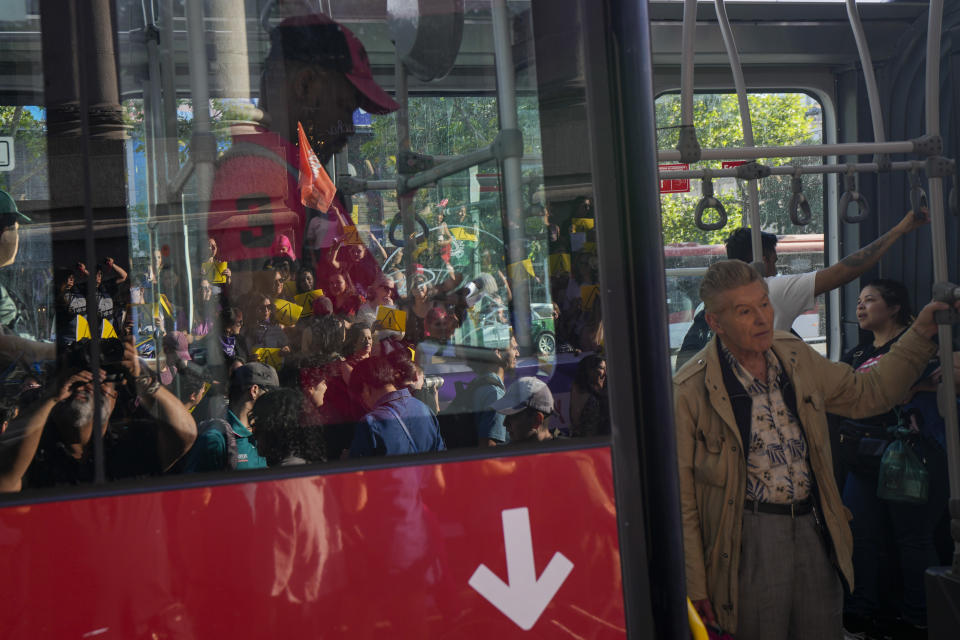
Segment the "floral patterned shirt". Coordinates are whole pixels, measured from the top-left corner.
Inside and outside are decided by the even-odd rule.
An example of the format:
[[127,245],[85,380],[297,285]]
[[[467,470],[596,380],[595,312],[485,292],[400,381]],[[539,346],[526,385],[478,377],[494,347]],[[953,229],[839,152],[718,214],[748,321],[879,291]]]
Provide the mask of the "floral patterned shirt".
[[758,502],[785,504],[803,501],[810,497],[811,478],[807,445],[799,420],[790,410],[785,403],[779,381],[782,370],[780,363],[771,350],[766,351],[767,369],[767,381],[761,381],[745,370],[721,342],[721,353],[752,400],[752,418],[747,463],[746,498]]

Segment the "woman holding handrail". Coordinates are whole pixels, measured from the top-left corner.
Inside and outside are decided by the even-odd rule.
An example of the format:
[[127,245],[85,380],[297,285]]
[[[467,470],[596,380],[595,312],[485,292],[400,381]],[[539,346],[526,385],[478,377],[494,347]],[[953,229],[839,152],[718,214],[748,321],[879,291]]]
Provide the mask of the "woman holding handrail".
[[[946,507],[946,464],[942,421],[937,414],[934,393],[918,393],[889,412],[857,421],[846,420],[840,423],[840,457],[848,467],[843,489],[843,502],[852,511],[853,557],[855,588],[845,601],[844,624],[847,631],[873,633],[896,628],[898,637],[925,637],[926,617],[924,574],[928,567],[940,564],[934,542],[934,531]],[[871,337],[844,355],[842,360],[861,373],[875,366],[907,329],[913,318],[907,289],[901,282],[878,278],[861,289],[857,307],[857,319],[861,329],[870,332]],[[924,463],[928,474],[929,492],[926,501],[920,504],[878,498],[881,461],[886,450],[897,437],[898,427],[906,439],[904,445],[912,448]],[[922,374],[924,381],[935,365]]]

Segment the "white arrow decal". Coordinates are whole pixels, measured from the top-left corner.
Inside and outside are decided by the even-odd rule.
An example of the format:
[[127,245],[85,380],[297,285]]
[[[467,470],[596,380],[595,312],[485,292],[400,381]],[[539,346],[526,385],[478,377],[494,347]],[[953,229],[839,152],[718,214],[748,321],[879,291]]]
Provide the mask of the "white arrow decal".
[[508,584],[504,582],[485,565],[479,565],[469,581],[469,585],[521,628],[526,631],[532,628],[572,570],[574,564],[560,553],[556,552],[538,580],[536,575],[528,509],[524,508],[502,510],[502,519],[508,578]]

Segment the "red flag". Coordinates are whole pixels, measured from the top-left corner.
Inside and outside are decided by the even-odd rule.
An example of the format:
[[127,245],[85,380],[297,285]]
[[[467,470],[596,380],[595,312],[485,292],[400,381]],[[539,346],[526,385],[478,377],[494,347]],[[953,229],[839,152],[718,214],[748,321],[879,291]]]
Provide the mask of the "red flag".
[[336,190],[335,186],[314,152],[305,134],[302,124],[298,122],[300,166],[299,183],[302,204],[322,212],[327,212],[331,205],[335,196]]

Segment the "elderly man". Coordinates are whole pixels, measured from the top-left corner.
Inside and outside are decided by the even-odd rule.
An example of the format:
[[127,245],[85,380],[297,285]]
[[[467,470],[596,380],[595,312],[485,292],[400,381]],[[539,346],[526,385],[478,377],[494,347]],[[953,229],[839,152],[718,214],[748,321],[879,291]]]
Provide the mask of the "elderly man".
[[706,307],[706,319],[716,336],[674,377],[676,425],[688,595],[705,620],[736,634],[737,639],[841,638],[841,579],[849,589],[853,584],[851,531],[833,476],[826,412],[857,418],[884,412],[906,393],[936,349],[930,338],[937,332],[933,312],[947,305],[930,302],[886,357],[867,373],[856,373],[846,364],[829,362],[788,332],[774,331],[773,314],[766,283],[755,269],[738,260],[727,260],[711,265],[699,290]]

